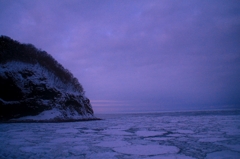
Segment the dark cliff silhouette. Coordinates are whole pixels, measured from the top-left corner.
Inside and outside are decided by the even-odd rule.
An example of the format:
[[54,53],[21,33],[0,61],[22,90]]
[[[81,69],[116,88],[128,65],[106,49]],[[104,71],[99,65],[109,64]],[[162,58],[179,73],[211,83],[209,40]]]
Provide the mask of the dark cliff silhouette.
[[27,116],[36,116],[45,111],[54,110],[56,115],[51,116],[45,121],[64,121],[78,119],[94,118],[93,114],[93,110],[89,99],[85,96],[83,87],[73,75],[53,58],[53,57],[46,52],[36,48],[36,47],[31,44],[22,44],[6,36],[1,36],[0,39],[0,109],[0,120],[5,121]]

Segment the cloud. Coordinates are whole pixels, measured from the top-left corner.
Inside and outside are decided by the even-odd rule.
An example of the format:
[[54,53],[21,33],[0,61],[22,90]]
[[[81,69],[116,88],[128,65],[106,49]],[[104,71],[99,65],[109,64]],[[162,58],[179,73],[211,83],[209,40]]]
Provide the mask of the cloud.
[[[183,109],[192,107],[196,108],[200,105],[216,105],[216,109],[220,105],[240,105],[240,87],[239,83],[240,61],[239,47],[240,39],[240,3],[234,0],[228,1],[209,1],[205,0],[201,1],[117,1],[85,1],[73,0],[69,1],[63,0],[40,1],[20,0],[15,2],[0,1],[2,10],[0,14],[0,33],[11,37],[21,42],[32,43],[37,47],[47,51],[74,74],[82,84],[90,98],[94,100],[125,101],[135,101],[135,105],[141,105],[140,109],[154,109],[176,108]],[[115,105],[116,111],[119,106]]]

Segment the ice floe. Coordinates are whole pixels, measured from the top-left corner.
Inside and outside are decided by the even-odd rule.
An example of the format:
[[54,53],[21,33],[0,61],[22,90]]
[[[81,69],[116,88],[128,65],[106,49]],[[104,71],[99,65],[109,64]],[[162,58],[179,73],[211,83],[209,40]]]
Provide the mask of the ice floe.
[[165,116],[161,114],[146,115],[142,114],[136,115],[125,115],[108,118],[99,121],[79,122],[57,123],[0,123],[0,159],[17,158],[21,159],[28,158],[55,158],[88,159],[96,159],[100,158],[119,159],[119,158],[126,159],[236,159],[240,158],[240,115],[234,115],[226,115],[222,114],[213,116],[209,115],[195,116],[169,116]]
[[215,152],[207,154],[206,159],[236,159],[240,158],[240,154],[239,152],[229,151],[217,151],[219,152]]
[[119,152],[124,154],[141,155],[154,155],[163,154],[176,153],[180,150],[177,147],[173,146],[154,145],[133,145],[129,146],[119,147],[113,149],[114,151]]
[[145,137],[158,136],[162,135],[167,132],[153,131],[143,130],[145,131],[138,131],[135,133],[139,136]]

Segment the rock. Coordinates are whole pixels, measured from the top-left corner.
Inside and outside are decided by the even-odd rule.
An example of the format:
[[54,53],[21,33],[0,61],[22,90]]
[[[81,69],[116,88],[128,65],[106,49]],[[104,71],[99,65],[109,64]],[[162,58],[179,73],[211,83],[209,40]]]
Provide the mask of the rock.
[[[81,85],[78,81],[69,71],[64,68],[46,52],[38,50],[32,45],[21,44],[5,36],[1,36],[0,39],[0,110],[0,121],[41,121],[66,121],[81,120],[96,119],[89,99],[85,95],[85,93]],[[45,112],[53,112],[51,113],[43,113]],[[46,116],[43,118],[43,114]]]

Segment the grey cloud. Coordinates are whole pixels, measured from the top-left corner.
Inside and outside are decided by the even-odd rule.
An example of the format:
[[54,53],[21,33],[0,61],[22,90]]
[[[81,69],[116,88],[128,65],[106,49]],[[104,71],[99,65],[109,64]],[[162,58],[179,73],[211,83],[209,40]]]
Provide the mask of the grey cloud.
[[240,48],[239,44],[240,36],[240,3],[234,0],[226,1],[217,0],[213,1],[159,1],[155,0],[145,1],[84,1],[74,0],[68,1],[64,0],[60,1],[39,1],[21,0],[12,2],[0,1],[3,10],[0,14],[1,19],[0,34],[7,35],[21,42],[33,43],[36,47],[44,49],[66,67],[73,72],[83,85],[90,98],[94,100],[108,100],[112,101],[119,100],[131,103],[134,107],[134,100],[137,105],[141,105],[141,109],[177,109],[201,108],[203,106],[215,105],[217,109],[222,105],[240,105],[240,86],[238,82],[240,78]]

